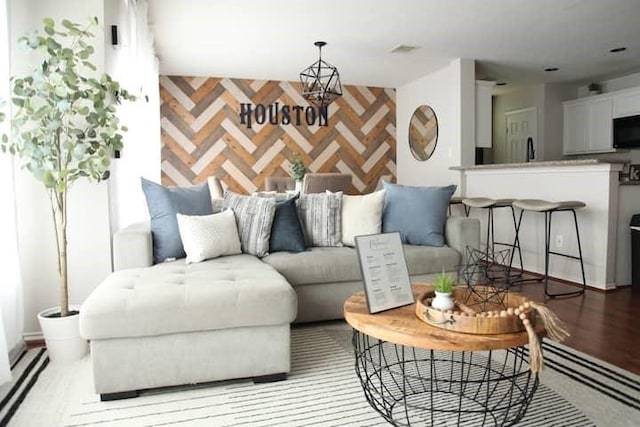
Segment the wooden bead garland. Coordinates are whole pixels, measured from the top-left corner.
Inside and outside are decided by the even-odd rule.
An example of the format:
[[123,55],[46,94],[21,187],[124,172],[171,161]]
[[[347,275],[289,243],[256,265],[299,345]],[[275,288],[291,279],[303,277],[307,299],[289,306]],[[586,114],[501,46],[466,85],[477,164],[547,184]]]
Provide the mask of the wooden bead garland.
[[[499,307],[495,304],[484,304],[490,307],[480,312],[473,308],[477,303],[466,289],[461,287],[454,290],[453,295],[455,309],[444,312],[431,307],[431,301],[434,296],[433,292],[428,292],[417,298],[415,312],[417,317],[427,323],[450,330],[466,333],[491,334],[511,333],[526,330],[529,338],[530,360],[530,369],[534,372],[539,372],[544,366],[542,351],[538,334],[545,333],[551,340],[562,341],[569,335],[561,321],[546,306],[527,299],[524,295],[511,292],[505,292],[504,299],[504,306]],[[540,326],[544,327],[542,332]]]

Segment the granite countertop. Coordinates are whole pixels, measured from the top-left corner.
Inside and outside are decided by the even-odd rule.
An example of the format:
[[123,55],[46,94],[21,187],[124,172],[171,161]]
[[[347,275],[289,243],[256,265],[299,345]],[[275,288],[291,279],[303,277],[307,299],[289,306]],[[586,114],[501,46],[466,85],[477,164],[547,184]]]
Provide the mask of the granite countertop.
[[613,158],[609,159],[601,158],[596,159],[586,159],[564,160],[547,161],[537,162],[510,163],[464,166],[458,166],[450,167],[451,170],[471,170],[492,169],[515,168],[555,167],[556,166],[578,166],[604,164],[623,164],[630,163],[626,160],[617,159]]

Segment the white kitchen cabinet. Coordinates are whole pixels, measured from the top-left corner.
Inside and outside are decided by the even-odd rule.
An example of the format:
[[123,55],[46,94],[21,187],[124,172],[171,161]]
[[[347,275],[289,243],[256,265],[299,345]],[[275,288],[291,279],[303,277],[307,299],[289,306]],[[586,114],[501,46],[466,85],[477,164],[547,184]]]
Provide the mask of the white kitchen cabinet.
[[615,94],[613,108],[613,117],[623,117],[640,114],[640,89],[629,90],[621,91]]
[[569,101],[564,103],[564,125],[563,152],[566,155],[576,154],[614,152],[612,134],[613,104],[613,96],[600,95],[592,97]]
[[475,103],[476,109],[476,122],[475,126],[476,136],[476,147],[483,148],[492,148],[492,93],[495,82],[476,80],[476,99]]

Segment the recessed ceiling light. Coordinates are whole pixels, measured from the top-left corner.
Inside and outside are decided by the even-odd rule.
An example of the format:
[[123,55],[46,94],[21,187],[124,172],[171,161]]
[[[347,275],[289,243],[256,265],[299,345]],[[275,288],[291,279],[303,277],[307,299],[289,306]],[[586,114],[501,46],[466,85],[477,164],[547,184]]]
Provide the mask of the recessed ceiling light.
[[611,53],[615,53],[622,52],[626,50],[626,47],[619,47],[611,49],[610,50]]
[[418,46],[414,46],[399,44],[390,51],[393,53],[408,53],[419,48]]
[[548,67],[550,68],[545,68],[544,71],[547,72],[552,72],[557,71],[560,69],[556,67]]

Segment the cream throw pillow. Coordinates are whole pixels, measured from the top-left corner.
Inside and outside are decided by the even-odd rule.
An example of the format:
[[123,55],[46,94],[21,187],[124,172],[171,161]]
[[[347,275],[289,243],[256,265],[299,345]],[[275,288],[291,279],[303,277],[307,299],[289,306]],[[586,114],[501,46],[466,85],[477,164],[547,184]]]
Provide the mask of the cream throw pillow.
[[365,195],[342,195],[342,211],[341,218],[342,240],[343,244],[347,246],[355,246],[355,237],[359,235],[377,234],[381,232],[382,228],[382,219],[385,197],[385,190],[381,190]]
[[186,254],[186,264],[195,263],[225,255],[233,255],[241,253],[241,247],[234,214],[230,208],[219,213],[210,215],[192,216],[177,213],[177,220],[180,234]]

